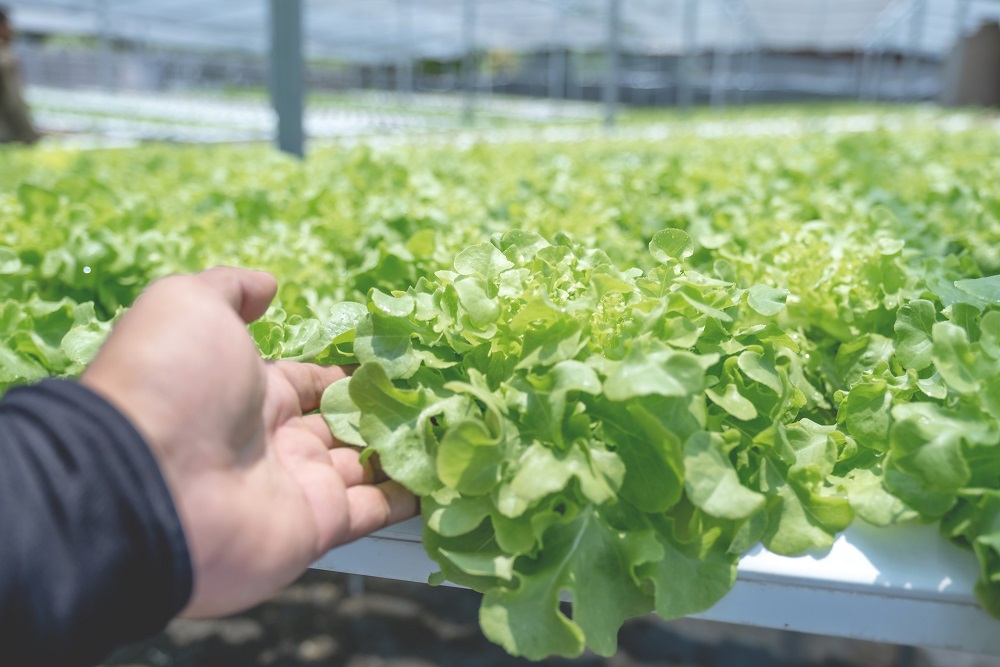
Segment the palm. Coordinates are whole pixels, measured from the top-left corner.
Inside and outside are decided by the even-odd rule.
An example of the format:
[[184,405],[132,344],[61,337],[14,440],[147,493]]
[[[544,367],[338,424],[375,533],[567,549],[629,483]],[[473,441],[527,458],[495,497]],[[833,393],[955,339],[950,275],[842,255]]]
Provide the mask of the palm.
[[263,313],[275,290],[271,277],[232,269],[218,269],[195,276],[166,279],[150,290],[122,320],[85,375],[83,381],[112,400],[145,435],[163,470],[185,529],[195,575],[195,588],[185,615],[204,616],[224,614],[250,606],[288,584],[325,551],[415,513],[416,500],[394,482],[370,483],[356,450],[336,443],[320,415],[313,414],[327,385],[345,376],[340,368],[285,362],[267,363],[261,360],[243,325]]

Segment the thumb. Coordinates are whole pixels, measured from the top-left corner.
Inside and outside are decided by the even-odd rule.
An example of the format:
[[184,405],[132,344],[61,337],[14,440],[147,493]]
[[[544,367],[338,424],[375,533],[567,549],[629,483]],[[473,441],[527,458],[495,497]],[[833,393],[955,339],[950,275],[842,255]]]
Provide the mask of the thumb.
[[223,266],[219,266],[195,275],[194,277],[226,300],[245,322],[249,323],[262,316],[277,292],[277,282],[273,275],[266,272]]

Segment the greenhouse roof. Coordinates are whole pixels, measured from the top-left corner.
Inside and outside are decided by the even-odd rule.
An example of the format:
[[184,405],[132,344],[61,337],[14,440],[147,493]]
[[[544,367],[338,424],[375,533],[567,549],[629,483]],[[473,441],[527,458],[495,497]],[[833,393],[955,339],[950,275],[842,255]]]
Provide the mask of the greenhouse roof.
[[[770,49],[836,52],[884,46],[938,54],[950,49],[960,27],[968,32],[984,20],[1000,18],[1000,3],[995,0],[720,0],[622,0],[622,48],[636,53],[679,53],[690,45],[702,49]],[[267,48],[268,0],[15,0],[8,3],[19,28],[33,32],[81,35],[108,35],[136,42],[257,51]],[[464,52],[463,0],[305,0],[307,50],[311,56],[366,61],[389,61],[408,55],[449,58]],[[604,49],[609,0],[505,0],[501,2],[475,1],[475,40],[476,48],[522,52],[559,46],[583,52]],[[686,11],[694,6],[695,32],[686,39]]]

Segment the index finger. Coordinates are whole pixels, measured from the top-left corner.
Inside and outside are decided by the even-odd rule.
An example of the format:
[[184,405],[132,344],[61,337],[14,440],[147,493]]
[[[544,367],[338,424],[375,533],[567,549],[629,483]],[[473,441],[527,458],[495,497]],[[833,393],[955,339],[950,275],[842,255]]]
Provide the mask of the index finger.
[[417,497],[395,481],[388,481],[372,485],[366,484],[350,487],[347,491],[347,496],[350,519],[350,532],[347,541],[352,541],[388,526],[416,516],[419,512],[419,502]]
[[245,322],[251,322],[263,315],[276,294],[278,285],[274,276],[266,272],[226,266],[219,266],[194,275],[196,279],[207,285],[222,296],[233,308]]
[[287,381],[294,390],[298,396],[299,405],[303,413],[308,413],[319,408],[323,393],[329,385],[347,376],[344,370],[337,366],[324,366],[316,364],[287,361],[276,361],[272,363],[275,368]]

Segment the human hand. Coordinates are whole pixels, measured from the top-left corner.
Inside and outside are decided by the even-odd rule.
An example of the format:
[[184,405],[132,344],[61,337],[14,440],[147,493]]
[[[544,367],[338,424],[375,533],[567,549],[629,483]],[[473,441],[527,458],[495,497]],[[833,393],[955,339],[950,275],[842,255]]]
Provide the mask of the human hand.
[[318,408],[324,388],[345,375],[342,369],[309,364],[263,361],[244,325],[263,315],[277,289],[275,278],[265,273],[222,267],[194,275],[166,277],[150,286],[120,320],[80,381],[106,398],[128,417],[148,442],[161,467],[184,527],[193,564],[194,590],[183,615],[201,617],[228,614],[256,604],[291,582],[326,550],[416,514],[416,499],[395,482],[374,483],[353,448],[338,446],[320,414],[304,414]]

